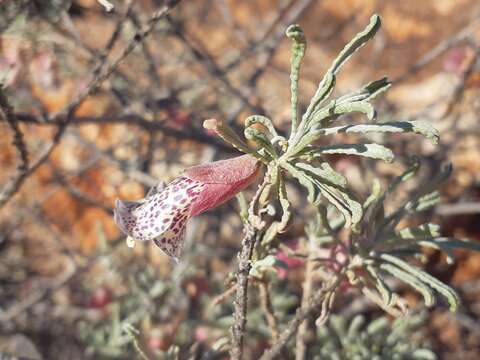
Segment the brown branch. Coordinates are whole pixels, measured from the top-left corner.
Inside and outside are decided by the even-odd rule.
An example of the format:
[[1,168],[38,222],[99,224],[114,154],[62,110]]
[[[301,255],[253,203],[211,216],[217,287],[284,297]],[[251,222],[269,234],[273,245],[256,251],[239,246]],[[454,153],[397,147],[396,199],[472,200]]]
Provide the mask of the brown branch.
[[242,241],[242,248],[238,257],[239,261],[238,270],[236,274],[236,297],[234,303],[234,323],[231,329],[231,344],[230,355],[232,360],[239,360],[243,358],[243,345],[247,318],[248,286],[251,265],[251,259],[259,231],[265,225],[260,222],[258,217],[255,213],[255,208],[263,191],[270,181],[270,174],[268,171],[262,182],[258,188],[250,204],[248,212],[248,220],[244,226],[245,237]]
[[237,88],[231,83],[223,69],[219,67],[214,59],[205,49],[201,48],[198,42],[194,42],[186,33],[183,29],[180,23],[171,21],[171,22],[174,27],[175,34],[178,38],[190,51],[196,60],[200,62],[208,72],[209,76],[213,79],[219,80],[226,88],[229,92],[238,98],[252,110],[260,114],[264,114],[265,112],[263,108],[253,103],[249,98],[245,88]]
[[0,85],[0,108],[4,118],[14,134],[13,144],[16,149],[20,159],[20,161],[17,167],[16,172],[3,188],[0,193],[0,207],[4,205],[8,200],[18,189],[20,183],[26,175],[29,165],[28,151],[27,150],[23,135],[18,125],[18,119],[4,92]]
[[236,297],[234,303],[234,324],[231,329],[232,333],[232,341],[230,354],[232,360],[239,360],[243,358],[243,345],[246,325],[247,321],[246,317],[247,313],[248,287],[249,274],[251,267],[251,259],[256,240],[257,231],[249,223],[245,227],[245,236],[242,242],[242,249],[239,256],[239,261],[238,270],[236,276],[237,280],[236,291]]
[[462,100],[469,81],[476,69],[480,63],[480,47],[473,43],[475,52],[473,58],[470,62],[467,68],[463,74],[462,78],[459,84],[456,85],[453,91],[451,99],[448,104],[447,108],[442,117],[446,117],[451,114],[457,104],[459,104]]
[[[138,114],[132,113],[121,115],[106,115],[97,117],[87,116],[76,117],[72,116],[71,122],[70,126],[79,126],[89,124],[125,124],[138,126],[150,132],[160,131],[167,136],[183,140],[194,140],[200,143],[207,144],[228,152],[232,152],[232,148],[224,143],[217,140],[202,131],[197,131],[195,128],[189,127],[184,130],[180,130],[170,127],[160,120],[150,121]],[[43,121],[35,116],[27,113],[17,113],[18,121],[35,124],[41,126],[60,126],[63,120],[55,122],[51,121]]]
[[103,83],[112,73],[116,68],[135,48],[141,41],[151,33],[157,23],[169,13],[174,6],[178,4],[181,0],[170,0],[156,12],[152,16],[145,27],[137,32],[131,41],[127,45],[118,58],[102,72],[92,79],[84,91],[79,94],[65,109],[52,116],[48,121],[58,123],[58,127],[50,144],[44,148],[37,160],[16,179],[9,187],[8,191],[0,202],[0,206],[4,205],[21,187],[27,177],[35,172],[49,157],[52,152],[58,145],[67,127],[74,117],[73,114],[77,107]]
[[438,44],[424,55],[414,64],[410,67],[406,73],[398,77],[392,81],[395,85],[406,80],[418,72],[422,69],[427,65],[436,59],[442,54],[457,44],[463,41],[472,36],[472,35],[480,25],[480,18],[478,17],[471,21],[468,25],[452,36],[444,40]]

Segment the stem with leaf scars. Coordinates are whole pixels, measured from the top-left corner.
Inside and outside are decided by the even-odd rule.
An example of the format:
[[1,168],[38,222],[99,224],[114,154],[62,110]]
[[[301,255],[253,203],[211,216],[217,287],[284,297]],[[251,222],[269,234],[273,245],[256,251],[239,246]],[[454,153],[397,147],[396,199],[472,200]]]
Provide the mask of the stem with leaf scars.
[[238,360],[243,358],[243,343],[246,323],[248,292],[248,277],[251,267],[250,261],[255,243],[257,231],[249,223],[245,227],[245,236],[242,242],[242,249],[239,258],[239,268],[236,275],[237,279],[236,296],[234,303],[235,310],[234,313],[234,324],[232,327],[232,345],[230,353],[232,360]]
[[232,360],[238,360],[243,358],[243,344],[247,319],[248,283],[251,266],[251,259],[256,242],[257,236],[263,224],[259,220],[258,216],[254,212],[255,207],[258,202],[263,191],[270,182],[270,176],[268,171],[263,180],[250,204],[248,220],[244,226],[245,237],[242,241],[242,248],[239,257],[239,267],[236,276],[237,281],[236,290],[236,297],[234,303],[234,323],[231,329],[231,333],[232,337],[230,355]]

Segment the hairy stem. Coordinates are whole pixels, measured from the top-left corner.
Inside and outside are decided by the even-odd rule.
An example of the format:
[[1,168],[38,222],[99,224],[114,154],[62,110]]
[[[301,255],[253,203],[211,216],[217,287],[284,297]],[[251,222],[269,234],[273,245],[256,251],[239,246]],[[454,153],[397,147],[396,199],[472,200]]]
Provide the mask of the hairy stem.
[[242,249],[239,258],[239,268],[236,275],[237,280],[236,293],[236,297],[234,303],[234,324],[232,328],[232,341],[230,353],[232,360],[238,360],[243,358],[243,346],[246,323],[248,292],[248,280],[251,267],[250,261],[255,244],[256,234],[257,233],[253,226],[247,223],[245,226],[245,235],[242,244]]
[[234,303],[234,324],[231,330],[232,334],[230,355],[232,360],[239,360],[243,358],[243,344],[247,319],[248,283],[251,266],[251,259],[259,230],[263,229],[265,225],[255,211],[263,190],[271,183],[271,174],[272,168],[269,168],[262,182],[249,205],[248,216],[248,220],[244,226],[244,231],[245,235],[242,241],[242,248],[239,257],[239,268],[236,275],[237,284],[236,285],[236,297]]

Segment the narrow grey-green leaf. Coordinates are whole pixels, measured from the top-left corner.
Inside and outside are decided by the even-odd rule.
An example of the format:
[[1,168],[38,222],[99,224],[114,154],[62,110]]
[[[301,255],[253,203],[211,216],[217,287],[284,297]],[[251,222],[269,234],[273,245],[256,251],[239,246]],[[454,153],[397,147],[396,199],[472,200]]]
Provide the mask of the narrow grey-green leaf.
[[381,25],[380,17],[376,14],[370,18],[370,22],[364,30],[356,35],[344,48],[333,62],[329,70],[332,74],[336,74],[344,63],[359,49],[369,40],[374,37]]
[[380,183],[380,181],[376,178],[375,178],[372,185],[372,189],[370,194],[366,200],[365,201],[363,205],[364,210],[367,210],[370,206],[371,205],[375,203],[381,198],[382,194],[382,189]]
[[318,204],[320,200],[319,196],[319,192],[343,214],[348,224],[357,224],[361,219],[363,215],[361,204],[356,201],[352,195],[347,191],[327,182],[327,181],[321,179],[314,174],[298,168],[286,162],[281,164],[281,166],[296,178],[303,185],[307,188],[309,194],[307,199],[314,205]]
[[272,137],[278,137],[278,134],[271,120],[268,118],[264,116],[260,115],[253,115],[246,118],[244,126],[247,128],[255,124],[260,124],[266,127],[270,133]]
[[333,145],[325,147],[318,148],[318,152],[321,154],[344,154],[362,156],[376,159],[380,159],[388,162],[392,162],[394,158],[393,152],[389,149],[383,146],[378,144],[373,143],[371,144],[347,144]]
[[375,283],[375,286],[379,292],[386,306],[392,306],[393,293],[380,275],[373,266],[369,265],[367,267],[367,271],[373,279]]
[[310,172],[314,174],[320,178],[325,180],[335,185],[345,188],[347,184],[346,178],[342,175],[334,170],[328,163],[324,162],[319,167],[315,167],[309,164],[305,163],[296,163],[295,165],[299,168]]
[[370,82],[363,86],[358,90],[351,93],[343,96],[337,99],[338,104],[339,103],[357,101],[365,101],[365,100],[369,101],[374,99],[387,90],[391,85],[391,83],[386,77],[381,79]]
[[282,164],[282,167],[290,173],[294,177],[298,180],[300,184],[304,186],[308,190],[308,195],[307,200],[313,204],[317,203],[318,198],[319,194],[319,190],[317,190],[311,178],[307,176],[304,172],[299,170],[294,166],[286,162]]
[[305,130],[311,116],[329,96],[333,90],[336,82],[335,76],[331,72],[327,72],[321,81],[318,88],[315,93],[305,113],[303,114],[301,123],[299,127],[299,130],[296,135],[295,142],[299,140],[298,137],[303,135],[303,130]]
[[411,274],[420,280],[427,284],[434,289],[444,296],[447,300],[449,304],[451,311],[456,311],[460,302],[458,295],[452,288],[448,286],[429,274],[418,268],[394,256],[387,254],[381,254],[380,257],[384,260],[389,262],[393,264],[399,268]]
[[305,55],[306,47],[306,40],[303,31],[299,25],[290,25],[286,31],[286,36],[293,40],[292,46],[291,69],[290,75],[291,83],[291,119],[292,123],[291,132],[291,137],[293,136],[297,128],[298,114],[298,86],[300,69],[301,61]]
[[440,236],[440,226],[437,224],[427,223],[429,224],[423,224],[419,226],[405,228],[399,231],[398,231],[397,235],[401,238],[405,238],[434,237]]
[[439,138],[439,134],[437,130],[427,122],[423,121],[399,121],[397,122],[389,122],[373,124],[348,125],[322,129],[325,135],[329,135],[341,133],[360,133],[383,132],[411,132],[423,135],[434,143],[438,143]]
[[244,130],[244,134],[246,139],[254,141],[256,143],[262,148],[273,158],[278,158],[278,155],[275,149],[267,137],[264,133],[254,128],[250,127],[249,127]]
[[357,112],[365,114],[370,121],[374,120],[376,114],[373,106],[369,102],[365,101],[356,101],[354,102],[349,102],[340,104],[336,103],[332,106],[323,108],[318,111],[313,113],[312,117],[309,123],[313,126],[312,130],[315,131],[319,130],[315,127],[322,127],[328,124],[333,120],[344,114]]
[[396,266],[391,264],[383,263],[382,263],[379,268],[389,273],[400,280],[410,285],[422,295],[426,306],[429,307],[433,306],[435,303],[435,298],[433,293],[429,286],[421,281],[416,277],[408,272],[404,271]]

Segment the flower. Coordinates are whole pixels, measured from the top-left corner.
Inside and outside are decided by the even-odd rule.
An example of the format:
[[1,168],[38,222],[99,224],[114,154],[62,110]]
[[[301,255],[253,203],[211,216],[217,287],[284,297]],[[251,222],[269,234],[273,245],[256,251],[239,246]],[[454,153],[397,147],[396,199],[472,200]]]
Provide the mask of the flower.
[[259,163],[253,156],[245,155],[231,159],[223,160],[196,166],[186,169],[185,173],[173,181],[167,186],[160,184],[149,191],[145,199],[137,201],[129,201],[115,200],[114,219],[119,227],[130,239],[142,241],[153,240],[157,246],[168,255],[176,259],[180,257],[184,240],[187,221],[191,217],[202,213],[227,201],[252,183],[259,171]]

